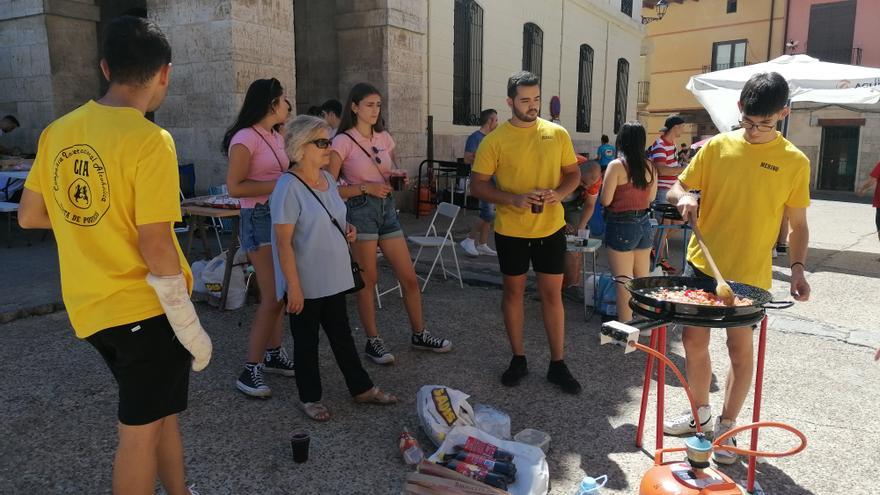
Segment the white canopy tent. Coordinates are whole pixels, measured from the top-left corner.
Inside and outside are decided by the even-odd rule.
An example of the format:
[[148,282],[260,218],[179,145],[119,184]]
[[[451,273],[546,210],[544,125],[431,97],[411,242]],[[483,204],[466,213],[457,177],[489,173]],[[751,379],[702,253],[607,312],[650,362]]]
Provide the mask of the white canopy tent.
[[875,104],[880,102],[880,68],[874,68],[824,62],[806,55],[784,55],[767,62],[692,76],[686,86],[709,113],[716,127],[723,132],[738,124],[740,117],[737,105],[742,87],[753,74],[765,72],[778,72],[789,82],[791,102],[811,102],[837,104]]

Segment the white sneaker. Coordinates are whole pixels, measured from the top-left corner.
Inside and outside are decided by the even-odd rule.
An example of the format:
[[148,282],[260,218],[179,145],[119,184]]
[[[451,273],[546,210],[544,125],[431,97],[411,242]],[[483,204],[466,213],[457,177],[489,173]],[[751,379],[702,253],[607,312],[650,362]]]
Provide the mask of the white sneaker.
[[[739,457],[736,453],[726,450],[716,449],[714,449],[713,458],[716,463],[728,465],[736,463]],[[714,431],[714,438],[718,438],[723,434],[734,428],[736,425],[735,421],[728,420],[718,417],[715,422]],[[721,445],[738,446],[734,435],[725,440]]]
[[476,245],[476,249],[479,254],[491,256],[497,256],[497,251],[494,250],[486,244],[481,244],[477,246]]
[[[664,425],[663,430],[665,434],[677,436],[696,432],[696,424],[689,408],[683,415],[673,419],[664,421]],[[710,406],[703,406],[698,409],[698,414],[700,418],[700,424],[704,433],[712,431],[713,427],[711,420],[712,418]]]
[[468,237],[461,241],[460,245],[467,255],[473,257],[478,257],[480,253],[476,248],[474,240]]

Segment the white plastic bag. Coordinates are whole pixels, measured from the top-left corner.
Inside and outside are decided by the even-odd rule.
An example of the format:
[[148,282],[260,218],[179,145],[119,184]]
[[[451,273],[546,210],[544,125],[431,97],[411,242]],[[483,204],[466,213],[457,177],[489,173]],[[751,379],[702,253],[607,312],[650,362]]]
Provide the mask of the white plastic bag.
[[469,396],[458,390],[440,385],[425,385],[417,392],[416,405],[417,413],[424,431],[436,446],[443,442],[446,435],[454,426],[475,426],[475,416],[473,408],[467,401]]
[[476,427],[483,431],[488,433],[493,436],[503,439],[511,439],[511,423],[510,416],[502,411],[489,405],[481,404],[476,404],[474,407]]
[[516,467],[516,481],[507,487],[507,491],[512,495],[547,495],[549,488],[549,468],[544,454],[540,448],[522,443],[499,439],[475,427],[469,426],[456,426],[449,431],[439,448],[428,460],[435,462],[440,462],[444,454],[451,453],[455,446],[464,444],[469,436],[491,444],[514,455],[513,463]]
[[192,263],[191,268],[193,279],[193,293],[206,293],[208,292],[202,279],[202,273],[209,262],[203,260],[199,260]]
[[[247,260],[245,251],[239,249],[235,254],[233,267],[231,272],[225,309],[231,310],[240,308],[245,305],[246,295]],[[204,286],[213,298],[217,299],[215,303],[213,299],[208,299],[211,303],[219,304],[223,283],[227,253],[225,251],[208,262],[201,272],[201,279]]]

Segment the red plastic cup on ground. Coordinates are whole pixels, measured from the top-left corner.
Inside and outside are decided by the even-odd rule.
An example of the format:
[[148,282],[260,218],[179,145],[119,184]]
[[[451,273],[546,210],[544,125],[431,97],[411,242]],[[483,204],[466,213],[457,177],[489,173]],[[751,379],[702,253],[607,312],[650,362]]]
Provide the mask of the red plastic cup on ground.
[[291,437],[291,441],[293,461],[297,463],[303,463],[308,460],[309,452],[310,437],[308,433],[303,431],[295,431]]

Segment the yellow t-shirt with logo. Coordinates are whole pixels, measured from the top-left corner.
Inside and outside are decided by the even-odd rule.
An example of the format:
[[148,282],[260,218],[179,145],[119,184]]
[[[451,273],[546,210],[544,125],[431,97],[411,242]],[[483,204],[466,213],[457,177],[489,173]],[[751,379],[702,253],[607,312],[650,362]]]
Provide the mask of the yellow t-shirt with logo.
[[138,247],[138,225],[167,222],[179,256],[181,268],[191,289],[192,274],[173,233],[173,222],[180,221],[179,180],[175,145],[169,133],[146,119],[137,109],[125,107],[110,107],[91,101],[50,124],[40,136],[37,156],[25,184],[28,189],[43,196],[58,247],[63,299],[76,335],[85,338],[101,330],[142,320],[162,314],[163,310],[154,291],[145,281],[149,271]]
[[[505,121],[482,140],[475,156],[472,172],[495,176],[496,186],[499,190],[515,194],[524,194],[536,189],[556,189],[560,184],[562,167],[575,165],[577,161],[569,134],[563,127],[538,117],[535,124],[527,128],[517,127]],[[556,232],[565,225],[563,206],[558,203],[546,204],[541,214],[533,214],[530,208],[519,208],[512,205],[496,205],[495,231],[506,236],[525,238],[537,238],[546,237]]]
[[[780,134],[771,142],[762,144],[750,144],[744,139],[742,129],[717,135],[704,146],[678,178],[687,190],[701,190],[700,211],[697,223],[722,275],[727,279],[769,289],[772,281],[772,249],[776,241],[785,207],[804,208],[809,206],[810,163],[806,156]],[[696,240],[692,236],[688,248],[688,260],[700,271],[711,275],[711,270]]]

